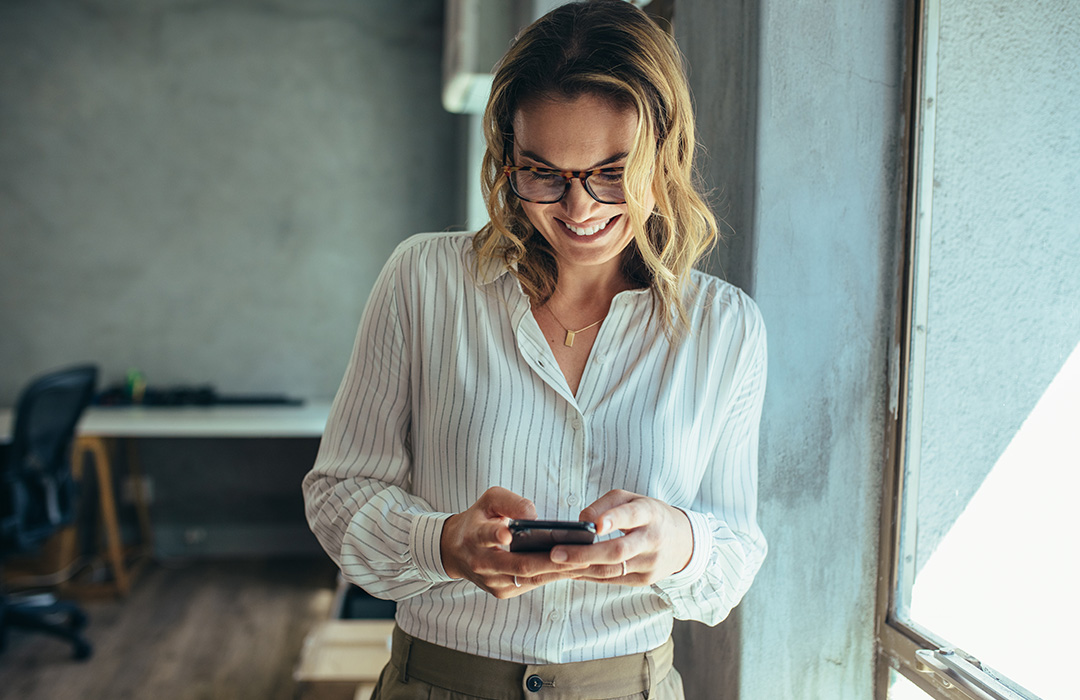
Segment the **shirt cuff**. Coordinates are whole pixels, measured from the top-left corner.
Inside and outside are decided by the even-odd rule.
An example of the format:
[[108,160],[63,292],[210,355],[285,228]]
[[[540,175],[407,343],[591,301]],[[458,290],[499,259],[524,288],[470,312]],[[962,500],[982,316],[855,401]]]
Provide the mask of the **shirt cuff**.
[[413,560],[423,576],[428,580],[435,583],[456,580],[448,576],[443,566],[441,554],[441,536],[444,524],[450,518],[452,514],[438,513],[426,513],[415,516],[410,533],[410,549]]
[[690,586],[703,576],[710,560],[712,545],[711,529],[706,514],[680,509],[688,518],[691,526],[693,550],[690,560],[684,569],[654,584],[663,590],[673,590]]

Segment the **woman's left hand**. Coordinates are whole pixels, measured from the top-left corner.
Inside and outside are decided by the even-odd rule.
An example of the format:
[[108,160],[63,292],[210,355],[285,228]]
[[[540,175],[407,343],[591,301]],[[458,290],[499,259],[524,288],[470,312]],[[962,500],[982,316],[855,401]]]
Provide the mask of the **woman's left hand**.
[[660,500],[621,490],[612,490],[580,512],[580,520],[595,522],[598,536],[619,529],[624,535],[590,545],[562,545],[551,550],[552,561],[559,563],[589,564],[588,568],[575,572],[574,579],[629,585],[650,585],[686,568],[693,552],[693,538],[689,520],[684,512]]

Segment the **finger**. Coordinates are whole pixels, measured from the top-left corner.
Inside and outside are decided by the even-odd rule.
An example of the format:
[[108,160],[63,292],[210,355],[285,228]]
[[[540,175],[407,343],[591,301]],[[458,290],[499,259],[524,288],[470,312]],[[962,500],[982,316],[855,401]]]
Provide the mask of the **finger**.
[[509,529],[504,518],[483,521],[476,529],[478,539],[486,546],[495,547],[506,547],[510,545],[512,537]]
[[604,522],[604,515],[612,509],[639,497],[638,494],[623,490],[612,490],[582,510],[578,519],[595,523],[598,535],[609,534],[614,528],[614,523]]
[[537,515],[535,505],[528,499],[502,487],[491,487],[478,499],[477,503],[488,517],[499,518],[524,519],[535,519]]
[[566,570],[562,571],[551,572],[527,578],[517,577],[521,585],[529,590],[558,581],[565,580],[577,580],[581,574],[580,570]]
[[648,540],[642,532],[632,532],[628,534],[590,545],[561,545],[553,549],[550,554],[552,561],[575,565],[593,566],[598,565],[618,565],[644,552],[648,545]]
[[640,585],[646,580],[639,574],[628,574],[626,576],[612,577],[595,577],[583,576],[575,577],[575,580],[604,584],[625,585],[629,586],[634,585]]
[[636,497],[631,500],[617,505],[603,512],[599,513],[598,518],[602,526],[598,524],[598,529],[602,528],[604,534],[617,530],[627,531],[650,524],[656,517],[656,510],[654,502],[650,499],[643,497]]
[[576,578],[574,571],[562,571],[560,572],[551,572],[535,576],[511,575],[495,575],[482,577],[479,581],[476,581],[477,585],[498,599],[507,599],[516,597],[552,582]]
[[552,562],[547,552],[513,553],[500,550],[492,550],[485,559],[491,570],[519,577],[519,581],[523,578],[530,578],[551,573],[571,571],[583,568],[588,564]]
[[507,599],[517,597],[530,589],[524,580],[515,577],[511,575],[496,575],[498,576],[486,577],[474,581],[478,586],[497,599]]
[[625,569],[623,564],[603,565],[597,565],[578,572],[574,576],[574,580],[589,581],[599,583],[634,585],[642,583],[645,575],[634,570],[628,561]]

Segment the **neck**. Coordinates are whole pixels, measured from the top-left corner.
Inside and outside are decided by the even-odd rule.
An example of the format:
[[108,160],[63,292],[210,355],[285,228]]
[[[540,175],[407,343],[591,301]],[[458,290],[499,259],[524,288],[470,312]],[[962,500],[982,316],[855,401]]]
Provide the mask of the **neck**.
[[557,287],[552,297],[561,306],[587,307],[594,305],[602,305],[605,309],[616,294],[633,287],[623,274],[620,265],[606,265],[604,269],[560,267]]

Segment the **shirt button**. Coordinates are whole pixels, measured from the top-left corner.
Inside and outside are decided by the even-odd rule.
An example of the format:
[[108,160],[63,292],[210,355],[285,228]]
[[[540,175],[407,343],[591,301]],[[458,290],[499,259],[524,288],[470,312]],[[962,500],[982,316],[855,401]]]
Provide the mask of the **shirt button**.
[[548,619],[552,622],[558,622],[562,619],[562,614],[558,611],[554,611],[549,614]]
[[567,495],[566,501],[567,505],[571,506],[575,506],[579,501],[578,496],[574,494]]
[[543,686],[543,680],[537,675],[533,674],[526,679],[526,688],[531,692],[539,692]]
[[572,422],[572,426],[574,430],[579,430],[582,428],[583,424],[582,422],[579,418],[575,418]]
[[597,356],[596,360],[598,364],[603,365],[606,361],[606,355],[602,354],[601,354]]

